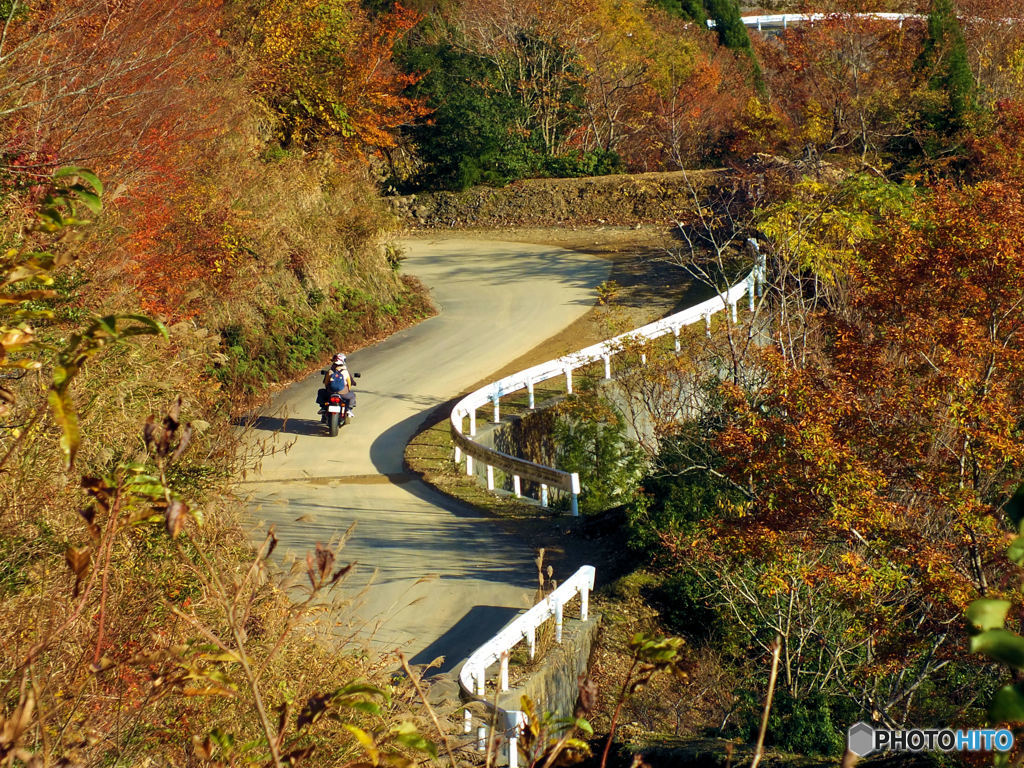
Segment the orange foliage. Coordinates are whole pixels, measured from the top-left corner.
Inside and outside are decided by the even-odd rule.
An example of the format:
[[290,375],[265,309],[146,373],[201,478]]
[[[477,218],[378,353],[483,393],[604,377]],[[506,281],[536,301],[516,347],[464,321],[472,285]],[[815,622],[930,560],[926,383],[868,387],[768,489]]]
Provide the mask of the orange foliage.
[[328,136],[341,137],[347,146],[358,151],[364,147],[387,148],[395,145],[394,130],[427,113],[421,102],[402,94],[418,78],[400,73],[391,60],[395,45],[420,21],[420,15],[396,4],[392,11],[372,19],[356,0],[290,0],[252,8],[255,20],[248,44],[255,54],[254,83],[255,89],[275,107],[282,119],[282,143],[296,142],[306,144]]
[[[889,573],[895,570],[932,603],[929,620],[939,622],[958,616],[969,601],[999,586],[1005,578],[1003,553],[1010,537],[1001,512],[1024,472],[1019,416],[1024,402],[1024,316],[1018,309],[1024,290],[1024,199],[1019,184],[988,181],[964,190],[940,187],[918,204],[914,216],[889,222],[885,234],[865,249],[851,279],[849,304],[822,315],[828,345],[799,369],[770,349],[758,360],[766,382],[751,400],[734,386],[724,390],[729,421],[715,443],[725,462],[724,473],[754,494],[744,517],[734,519],[737,534],[767,528],[784,534],[784,541],[844,542],[856,547],[868,542],[867,553]],[[836,587],[845,591],[845,569],[839,570]],[[858,610],[870,615],[874,607],[863,603]]]
[[796,128],[797,151],[808,149],[818,152],[852,151],[873,157],[886,148],[887,142],[910,133],[913,103],[910,98],[919,77],[913,65],[920,51],[924,27],[922,22],[910,20],[899,26],[887,21],[837,14],[817,23],[792,27],[775,40],[763,42],[759,47],[768,86],[774,101]]
[[118,273],[140,292],[144,309],[171,318],[189,285],[217,276],[225,223],[222,212],[188,227],[188,205],[195,205],[196,150],[224,131],[221,88],[216,81],[226,52],[217,34],[221,24],[221,0],[168,2],[164,0],[75,0],[65,3],[35,6],[26,17],[15,22],[6,44],[4,103],[0,132],[9,187],[16,187],[63,164],[89,165],[108,182],[108,217],[115,217],[120,236],[99,246],[99,268]]

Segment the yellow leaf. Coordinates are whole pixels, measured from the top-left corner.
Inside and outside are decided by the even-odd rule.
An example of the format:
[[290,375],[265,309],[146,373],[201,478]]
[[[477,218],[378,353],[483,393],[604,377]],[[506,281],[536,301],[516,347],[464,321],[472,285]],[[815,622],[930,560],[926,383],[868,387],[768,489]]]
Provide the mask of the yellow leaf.
[[347,723],[343,726],[353,734],[371,759],[374,766],[379,765],[380,757],[379,752],[373,739],[370,735],[360,728],[354,725]]

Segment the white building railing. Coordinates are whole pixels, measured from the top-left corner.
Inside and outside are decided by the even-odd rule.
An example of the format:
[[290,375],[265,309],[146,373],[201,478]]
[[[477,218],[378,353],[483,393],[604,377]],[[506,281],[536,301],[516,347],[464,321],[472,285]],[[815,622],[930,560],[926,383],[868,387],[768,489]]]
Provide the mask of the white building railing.
[[[587,565],[582,567],[544,599],[506,625],[493,637],[473,652],[463,665],[459,677],[461,687],[467,697],[482,702],[489,708],[494,706],[486,700],[487,670],[498,663],[496,685],[498,692],[507,692],[509,688],[509,660],[513,649],[521,642],[527,642],[530,660],[535,657],[537,632],[544,623],[553,618],[555,622],[555,642],[562,643],[564,607],[579,594],[581,621],[587,621],[589,613],[589,595],[595,584],[595,567]],[[506,711],[499,708],[495,718],[507,735],[508,760],[510,768],[516,768],[518,757],[518,730],[524,721],[523,713],[518,711]],[[477,725],[477,748],[482,751],[487,749],[489,724],[482,718]],[[473,714],[466,708],[464,730],[467,735],[473,732]]]
[[[529,396],[529,409],[535,409],[535,386],[539,383],[564,376],[568,393],[573,393],[573,371],[603,359],[606,379],[611,379],[611,358],[630,343],[653,340],[672,333],[675,337],[676,351],[680,349],[679,335],[682,328],[703,321],[709,334],[712,315],[729,307],[733,322],[737,322],[737,303],[747,294],[753,311],[755,292],[765,281],[764,261],[753,238],[747,242],[758,255],[754,269],[744,278],[724,292],[688,309],[565,356],[525,369],[480,388],[462,398],[454,407],[450,416],[450,431],[454,446],[454,459],[457,464],[465,458],[467,475],[474,475],[474,459],[486,465],[487,490],[495,491],[494,468],[512,476],[514,496],[522,497],[522,479],[540,485],[540,502],[543,507],[548,507],[548,489],[557,489],[571,494],[571,514],[578,516],[578,497],[581,491],[578,473],[571,473],[516,457],[482,445],[475,441],[477,409],[489,403],[493,404],[493,423],[500,423],[500,398],[525,389]],[[464,421],[469,418],[469,434],[464,433]]]

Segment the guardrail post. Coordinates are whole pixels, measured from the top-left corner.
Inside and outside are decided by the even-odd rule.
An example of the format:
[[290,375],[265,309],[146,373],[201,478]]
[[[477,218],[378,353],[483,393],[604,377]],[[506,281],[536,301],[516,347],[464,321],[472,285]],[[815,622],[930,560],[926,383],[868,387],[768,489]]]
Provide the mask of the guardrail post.
[[529,658],[533,661],[536,651],[536,628],[532,626],[527,629],[527,639],[529,651]]
[[611,379],[610,355],[604,355],[603,357],[605,369],[605,379]]
[[464,733],[469,735],[472,731],[472,714],[467,706],[464,710]]
[[[456,445],[454,449],[454,461],[456,465],[460,464],[462,451],[460,446]],[[463,427],[462,423],[464,416],[460,416],[455,423],[456,431],[460,434],[462,434]]]
[[755,308],[756,274],[756,268],[748,276],[747,282],[748,284],[748,311],[753,312]]
[[535,409],[535,402],[534,383],[532,380],[527,382],[527,389],[529,397],[529,409],[531,410]]
[[680,334],[680,328],[673,328],[674,338],[674,348],[677,353],[681,351]]
[[474,408],[469,411],[470,431],[470,436],[476,436],[476,409]]
[[571,503],[571,513],[573,517],[579,517],[578,499],[580,492],[580,483],[578,473],[574,472],[571,475],[571,486],[572,490]]
[[493,423],[500,423],[500,408],[499,404],[500,400],[500,396],[496,394],[497,395],[492,396],[492,400],[494,412],[493,417]]
[[501,692],[507,692],[509,689],[509,652],[507,649],[502,651],[500,657],[499,680],[500,688]]
[[508,759],[509,768],[518,768],[518,740],[522,727],[525,726],[526,720],[524,712],[512,710],[507,712],[509,724]]
[[519,475],[513,475],[513,488],[514,494],[517,498],[521,497],[521,480]]
[[737,302],[733,301],[731,304],[731,314],[733,324],[738,322]]
[[706,334],[709,338],[711,335],[711,323],[710,321],[711,317],[711,313],[705,313],[704,318],[706,330]]
[[573,389],[572,368],[565,368],[566,379],[567,393],[569,394],[573,394]]
[[581,606],[581,620],[584,621],[588,620],[589,596],[589,588],[585,585],[580,588]]
[[467,454],[466,457],[466,472],[467,476],[473,475],[473,457]]
[[545,484],[541,484],[541,506],[547,509],[548,505],[548,486]]
[[[486,723],[482,721],[477,729],[477,750],[481,752],[486,751],[487,737],[487,730]],[[476,692],[478,696],[484,697],[486,693],[485,669],[477,669],[474,675],[477,689]]]
[[486,468],[487,480],[487,488],[490,492],[494,490],[494,470],[493,466],[488,464]]
[[563,604],[558,600],[555,604],[555,611],[556,633],[555,639],[557,643],[562,643],[563,617]]

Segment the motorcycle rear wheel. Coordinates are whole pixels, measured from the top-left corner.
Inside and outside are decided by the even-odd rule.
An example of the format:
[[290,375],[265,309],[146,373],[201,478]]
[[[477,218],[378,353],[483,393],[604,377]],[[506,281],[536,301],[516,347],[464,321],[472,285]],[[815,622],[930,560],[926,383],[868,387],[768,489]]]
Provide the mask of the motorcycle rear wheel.
[[334,437],[338,434],[339,426],[339,413],[330,413],[328,421],[329,431],[330,436]]

